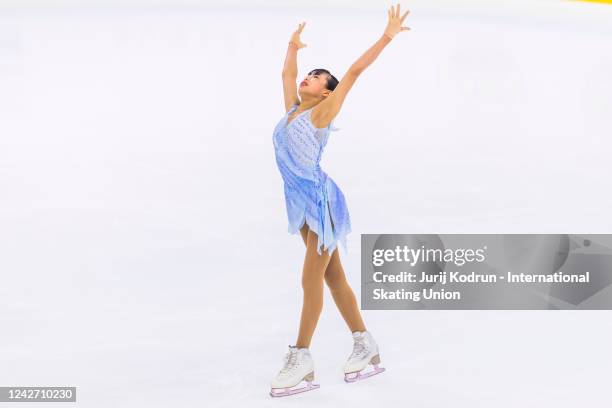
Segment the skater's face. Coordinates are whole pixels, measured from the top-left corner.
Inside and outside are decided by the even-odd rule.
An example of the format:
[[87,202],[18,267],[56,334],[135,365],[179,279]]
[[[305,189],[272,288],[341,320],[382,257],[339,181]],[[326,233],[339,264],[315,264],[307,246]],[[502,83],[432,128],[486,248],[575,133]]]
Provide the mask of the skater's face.
[[299,92],[300,96],[306,95],[313,96],[319,98],[324,98],[328,96],[331,91],[327,89],[327,82],[330,77],[327,73],[309,73],[303,80],[299,85]]

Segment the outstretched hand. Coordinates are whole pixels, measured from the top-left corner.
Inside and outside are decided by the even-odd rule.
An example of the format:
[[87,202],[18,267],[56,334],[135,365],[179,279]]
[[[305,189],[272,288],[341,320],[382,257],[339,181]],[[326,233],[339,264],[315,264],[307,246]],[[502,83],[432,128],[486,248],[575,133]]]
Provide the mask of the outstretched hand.
[[300,24],[299,25],[297,29],[297,30],[293,32],[292,37],[291,35],[290,43],[294,43],[298,48],[299,49],[307,46],[306,44],[302,43],[300,39],[300,35],[305,25],[305,22],[304,22]]
[[410,28],[405,26],[401,25],[410,11],[406,11],[400,19],[399,15],[400,11],[400,6],[398,2],[397,7],[391,6],[388,11],[388,23],[385,29],[384,34],[391,38],[391,39],[400,32],[403,31],[410,30]]

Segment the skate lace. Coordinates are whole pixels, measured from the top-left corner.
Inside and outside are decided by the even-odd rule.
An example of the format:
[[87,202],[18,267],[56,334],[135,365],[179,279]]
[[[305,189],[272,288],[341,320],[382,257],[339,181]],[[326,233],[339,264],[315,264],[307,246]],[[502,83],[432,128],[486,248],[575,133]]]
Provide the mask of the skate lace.
[[280,372],[281,376],[282,375],[289,373],[294,370],[297,365],[297,350],[293,351],[293,350],[287,352],[284,358],[284,365]]
[[365,354],[366,354],[368,350],[365,338],[361,337],[359,338],[355,338],[354,341],[354,348],[350,358],[360,358]]

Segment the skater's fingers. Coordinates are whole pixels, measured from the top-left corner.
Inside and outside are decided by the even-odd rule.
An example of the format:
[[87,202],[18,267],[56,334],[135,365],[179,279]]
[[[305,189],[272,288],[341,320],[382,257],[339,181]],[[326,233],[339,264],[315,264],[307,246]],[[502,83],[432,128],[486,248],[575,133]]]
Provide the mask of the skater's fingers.
[[400,21],[401,22],[403,22],[406,17],[410,12],[411,11],[406,11],[403,15]]

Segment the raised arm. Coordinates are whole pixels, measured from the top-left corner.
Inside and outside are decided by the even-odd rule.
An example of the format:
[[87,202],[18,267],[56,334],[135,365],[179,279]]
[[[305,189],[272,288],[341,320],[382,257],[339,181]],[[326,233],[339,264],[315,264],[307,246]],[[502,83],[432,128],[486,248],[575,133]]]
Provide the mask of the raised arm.
[[332,92],[311,111],[311,119],[314,125],[320,128],[328,126],[335,116],[338,114],[346,96],[359,76],[378,56],[386,45],[401,31],[409,30],[409,28],[401,25],[410,11],[406,11],[400,19],[400,7],[398,3],[396,7],[392,6],[388,11],[388,23],[382,36],[362,55],[354,62]]
[[298,70],[297,69],[297,51],[301,48],[308,46],[300,41],[300,35],[306,22],[304,22],[299,25],[297,30],[292,35],[288,45],[286,56],[282,73],[285,108],[286,112],[295,104],[300,102],[298,96],[296,83]]

